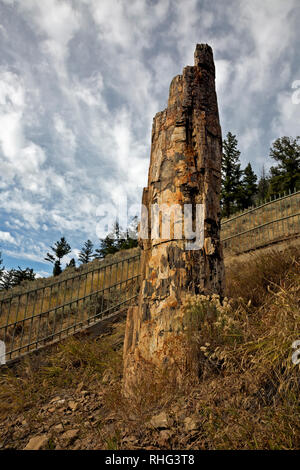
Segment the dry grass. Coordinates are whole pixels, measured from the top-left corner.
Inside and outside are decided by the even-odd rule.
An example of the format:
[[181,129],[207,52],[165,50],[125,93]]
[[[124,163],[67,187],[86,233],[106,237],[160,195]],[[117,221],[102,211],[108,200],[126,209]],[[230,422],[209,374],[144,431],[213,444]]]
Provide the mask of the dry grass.
[[221,304],[217,298],[209,302],[203,298],[191,299],[186,311],[194,317],[198,314],[201,318],[199,328],[194,330],[197,351],[200,356],[201,372],[200,384],[195,392],[199,409],[209,409],[209,419],[204,421],[203,431],[196,442],[200,444],[206,441],[208,448],[277,449],[299,448],[300,440],[299,388],[300,384],[300,368],[292,363],[292,343],[300,337],[300,250],[288,249],[283,253],[272,251],[267,254],[253,255],[245,266],[238,263],[232,264],[227,272],[227,293],[230,298]]
[[[293,214],[297,214],[299,206],[299,194],[296,193],[283,199],[274,200],[270,203],[255,208],[251,208],[232,215],[229,219],[223,218],[222,221],[222,236],[225,238],[235,233],[243,231],[265,224],[265,223],[277,220],[278,218],[292,216]],[[285,235],[289,233],[293,225],[286,220],[282,220],[278,226],[277,231],[281,232]],[[236,221],[232,221],[232,217],[236,219]],[[231,219],[230,223],[226,222]]]
[[28,410],[37,409],[56,395],[71,390],[75,391],[79,384],[83,383],[85,388],[97,387],[101,381],[104,372],[110,369],[114,375],[120,375],[122,368],[122,352],[119,346],[123,343],[124,327],[124,322],[116,328],[113,333],[98,340],[86,338],[82,339],[71,338],[47,351],[43,351],[39,355],[27,357],[17,366],[11,369],[7,368],[0,369],[0,417],[3,419],[12,413],[18,414]]
[[300,244],[287,244],[284,249],[279,251],[278,248],[264,250],[261,252],[254,252],[242,258],[231,259],[227,262],[226,277],[226,297],[237,299],[242,298],[247,304],[250,300],[252,305],[258,307],[264,304],[267,297],[269,297],[269,288],[277,290],[282,286],[289,286],[291,278],[293,279],[299,271]]
[[299,212],[300,194],[297,193],[286,198],[276,200],[270,203],[257,208],[253,211],[249,210],[233,216],[229,219],[223,219],[221,225],[221,239],[224,240],[229,237],[233,237],[223,243],[225,251],[230,251],[234,254],[241,253],[251,249],[255,249],[285,238],[289,236],[294,236],[299,233]]

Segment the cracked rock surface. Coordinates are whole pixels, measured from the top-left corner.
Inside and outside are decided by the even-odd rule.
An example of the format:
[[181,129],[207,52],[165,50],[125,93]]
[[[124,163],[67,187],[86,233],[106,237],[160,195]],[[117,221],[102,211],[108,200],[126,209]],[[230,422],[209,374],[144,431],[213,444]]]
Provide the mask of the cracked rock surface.
[[[124,350],[124,373],[125,389],[129,390],[136,377],[143,369],[142,364],[171,364],[175,354],[178,358],[177,340],[184,329],[181,306],[186,293],[199,294],[216,294],[223,295],[224,285],[224,270],[222,250],[220,244],[220,202],[222,139],[215,86],[215,69],[212,48],[206,44],[198,44],[194,53],[195,64],[184,68],[182,75],[176,76],[171,82],[167,109],[157,113],[153,121],[151,153],[147,187],[143,191],[141,225],[143,236],[139,241],[142,251],[142,285],[138,307],[131,307],[128,311]],[[204,221],[201,242],[191,245],[186,227],[186,221],[181,225],[181,214],[186,206],[192,207],[192,231],[196,228],[201,216]],[[172,207],[174,209],[170,219],[170,233],[163,232],[163,223],[161,218],[157,228],[154,227],[153,208],[157,205],[167,211]],[[197,205],[202,205],[198,215]]]

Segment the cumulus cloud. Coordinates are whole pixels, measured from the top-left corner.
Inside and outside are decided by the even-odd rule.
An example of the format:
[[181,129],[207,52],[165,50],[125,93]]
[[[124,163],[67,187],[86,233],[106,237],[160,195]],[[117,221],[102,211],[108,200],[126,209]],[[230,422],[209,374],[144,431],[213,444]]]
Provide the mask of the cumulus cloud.
[[272,128],[274,136],[280,136],[284,135],[291,136],[296,136],[300,135],[299,123],[300,121],[300,102],[293,100],[294,89],[291,88],[291,90],[282,92],[278,95],[276,102],[277,112],[275,116],[272,121]]
[[149,160],[152,117],[166,106],[170,81],[186,65],[192,65],[195,44],[203,41],[212,45],[216,61],[217,89],[223,135],[229,130],[238,136],[244,166],[250,161],[258,173],[263,163],[271,164],[268,155],[270,142],[282,134],[298,134],[299,108],[291,100],[293,81],[300,79],[298,26],[300,18],[296,0],[252,0],[207,1],[193,0],[133,0],[129,2],[114,0],[0,0],[1,27],[0,108],[0,230],[7,233],[23,247],[19,250],[5,249],[7,255],[41,262],[48,246],[65,234],[73,247],[72,257],[87,238],[97,240],[99,224],[98,208],[114,204],[125,195],[132,202],[140,204],[141,188],[146,182]]
[[37,279],[42,278],[48,277],[49,276],[49,272],[47,271],[39,271],[37,272],[36,273],[36,277]]
[[9,71],[2,71],[0,74],[0,143],[2,150],[2,158],[0,157],[4,172],[8,178],[9,175],[11,179],[17,178],[20,185],[29,190],[34,192],[38,190],[40,179],[40,169],[46,159],[45,154],[41,147],[33,142],[27,140],[24,131],[25,90],[21,78]]
[[99,72],[85,79],[80,82],[75,80],[73,87],[72,92],[76,98],[84,103],[89,107],[100,106],[104,107],[103,112],[107,112],[106,104],[101,95],[104,88],[103,79],[102,75]]
[[10,244],[14,244],[16,243],[15,240],[9,232],[6,232],[0,231],[0,241],[2,241],[6,242]]
[[70,165],[74,166],[75,162],[74,157],[77,147],[77,139],[75,134],[72,129],[68,128],[68,127],[63,117],[56,113],[53,118],[53,122],[56,133],[57,141],[58,146],[63,153],[64,157],[63,164],[70,166]]
[[39,37],[42,39],[41,44],[41,50],[53,60],[53,64],[59,76],[66,77],[65,61],[69,53],[69,43],[77,32],[80,26],[80,18],[78,14],[73,8],[71,2],[59,0],[44,0],[40,3],[35,0],[15,0],[14,4],[25,18],[32,29],[37,32]]

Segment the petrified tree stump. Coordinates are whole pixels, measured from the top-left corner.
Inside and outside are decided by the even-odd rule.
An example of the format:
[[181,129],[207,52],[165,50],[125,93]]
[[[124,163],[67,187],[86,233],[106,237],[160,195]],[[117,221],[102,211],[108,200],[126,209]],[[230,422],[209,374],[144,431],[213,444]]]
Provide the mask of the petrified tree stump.
[[[220,242],[220,199],[222,139],[215,86],[215,68],[211,46],[201,44],[196,46],[195,55],[195,65],[184,67],[183,74],[175,77],[171,82],[167,109],[156,114],[153,122],[151,156],[147,187],[143,191],[140,243],[142,250],[142,283],[138,306],[130,308],[128,312],[124,348],[124,378],[125,390],[129,391],[132,385],[142,373],[147,364],[159,366],[171,365],[180,354],[177,341],[184,329],[184,325],[181,306],[186,293],[199,294],[223,294],[224,276],[223,257]],[[162,209],[162,214],[172,207],[171,226],[170,234],[163,233],[163,219],[154,219],[157,207]],[[191,214],[193,224],[189,229],[186,217],[181,225],[180,211],[185,214],[185,207],[187,214]],[[191,232],[196,232],[201,225],[202,229],[195,240],[191,240]]]

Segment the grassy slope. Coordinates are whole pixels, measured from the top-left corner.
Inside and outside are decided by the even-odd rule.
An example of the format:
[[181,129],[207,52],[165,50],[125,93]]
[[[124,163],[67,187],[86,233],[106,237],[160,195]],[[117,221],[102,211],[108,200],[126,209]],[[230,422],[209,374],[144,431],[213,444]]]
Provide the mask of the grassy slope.
[[[0,447],[5,448],[24,448],[31,436],[47,434],[47,448],[113,449],[117,448],[236,449],[299,449],[300,437],[299,400],[300,369],[291,362],[292,342],[299,339],[300,250],[292,246],[283,252],[270,250],[227,262],[227,295],[231,300],[222,307],[215,308],[212,320],[211,304],[202,299],[194,298],[187,309],[201,316],[200,335],[195,336],[196,353],[201,365],[201,376],[198,383],[187,382],[176,386],[165,377],[147,378],[137,391],[135,398],[129,401],[121,395],[123,323],[115,325],[111,333],[95,339],[85,337],[68,340],[52,350],[26,360],[14,370],[1,369],[0,386]],[[150,418],[162,412],[166,413],[168,423],[157,428],[150,423]],[[73,429],[78,433],[71,439],[63,432]]]

